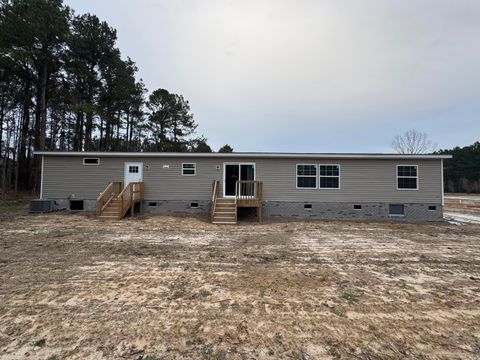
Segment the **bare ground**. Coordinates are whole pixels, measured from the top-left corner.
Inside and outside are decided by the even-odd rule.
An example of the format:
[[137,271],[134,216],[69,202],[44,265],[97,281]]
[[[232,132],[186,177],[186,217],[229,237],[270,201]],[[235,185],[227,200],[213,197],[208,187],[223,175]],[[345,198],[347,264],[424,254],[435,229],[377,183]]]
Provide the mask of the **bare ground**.
[[262,224],[243,224],[237,227],[215,226],[200,219],[153,216],[113,222],[102,222],[84,215],[49,214],[45,215],[0,215],[0,359],[7,359],[251,359],[478,359],[480,352],[480,225],[431,224],[427,225],[342,222],[297,222]]

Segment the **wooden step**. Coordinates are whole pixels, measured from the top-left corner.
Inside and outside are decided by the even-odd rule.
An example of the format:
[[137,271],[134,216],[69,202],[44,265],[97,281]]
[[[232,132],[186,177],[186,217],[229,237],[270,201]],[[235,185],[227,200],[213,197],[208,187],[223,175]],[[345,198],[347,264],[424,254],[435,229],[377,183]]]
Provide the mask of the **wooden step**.
[[100,219],[107,220],[116,220],[120,219],[120,216],[118,215],[107,215],[103,214],[97,217]]
[[214,213],[214,215],[228,215],[235,216],[235,211],[233,210],[234,211],[226,210],[216,210]]
[[237,205],[234,199],[221,198],[217,198],[215,204],[212,221],[213,224],[226,225],[233,225],[237,224],[237,216],[236,211]]
[[235,213],[235,208],[220,208],[216,207],[214,212],[216,213],[219,212],[226,212]]
[[106,210],[100,215],[111,215],[109,216],[114,215],[118,216],[120,215],[120,211],[112,211]]
[[236,217],[220,216],[214,216],[214,217],[213,221],[222,221],[231,222],[235,222],[237,221]]
[[122,207],[120,206],[108,206],[104,209],[106,210],[110,209],[117,210],[121,210]]

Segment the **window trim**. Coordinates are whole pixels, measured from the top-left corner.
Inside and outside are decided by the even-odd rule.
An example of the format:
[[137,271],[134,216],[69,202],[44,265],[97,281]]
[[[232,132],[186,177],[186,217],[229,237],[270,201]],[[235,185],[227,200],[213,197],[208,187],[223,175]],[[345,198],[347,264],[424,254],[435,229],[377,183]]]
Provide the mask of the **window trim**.
[[[182,163],[181,174],[183,176],[196,176],[197,174],[197,163],[195,162],[189,162],[185,163]],[[186,174],[185,175],[184,170],[191,170],[193,169],[194,173],[192,174]],[[193,168],[190,168],[185,169],[184,166],[185,165],[194,165]]]
[[[399,191],[418,191],[419,189],[419,166],[415,164],[397,164],[396,167],[396,190]],[[404,178],[415,178],[416,180],[416,188],[399,188],[399,177]],[[416,167],[416,176],[403,176],[399,176],[399,167],[402,166]]]
[[[318,189],[321,190],[341,190],[341,168],[340,164],[318,164]],[[338,187],[321,187],[320,184],[320,178],[322,177],[338,177]],[[338,168],[338,176],[332,175],[321,175],[320,170],[320,166],[337,166]]]
[[[100,164],[100,157],[83,157],[83,160],[82,161],[84,166],[99,166]],[[86,158],[87,159],[96,159],[98,162],[95,164],[89,163],[91,164],[85,163]]]
[[[295,183],[296,189],[303,190],[309,190],[318,189],[318,185],[319,180],[318,175],[318,164],[306,163],[295,164],[295,172],[296,176],[295,179]],[[315,187],[299,187],[298,184],[298,178],[301,177],[311,177],[315,178]],[[298,166],[315,166],[316,171],[316,175],[298,175]]]

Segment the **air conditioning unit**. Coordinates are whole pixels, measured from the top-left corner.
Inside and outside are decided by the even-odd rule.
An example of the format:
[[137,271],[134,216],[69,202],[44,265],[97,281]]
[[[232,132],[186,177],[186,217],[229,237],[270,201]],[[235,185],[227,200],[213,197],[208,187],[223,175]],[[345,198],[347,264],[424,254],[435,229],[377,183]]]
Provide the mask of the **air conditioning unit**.
[[53,212],[54,202],[53,200],[43,199],[34,199],[36,200],[31,200],[30,205],[30,213],[38,213]]

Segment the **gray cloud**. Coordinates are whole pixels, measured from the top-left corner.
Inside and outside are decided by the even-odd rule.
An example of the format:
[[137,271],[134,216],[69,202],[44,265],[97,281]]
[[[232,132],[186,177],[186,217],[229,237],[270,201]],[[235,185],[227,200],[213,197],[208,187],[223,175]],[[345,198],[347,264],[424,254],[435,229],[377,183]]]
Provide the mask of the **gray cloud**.
[[226,141],[241,151],[265,150],[282,151],[389,151],[390,142],[394,135],[412,127],[425,131],[442,147],[467,144],[479,139],[480,42],[480,2],[473,0],[449,0],[396,1],[370,0],[321,1],[251,0],[140,0],[136,1],[92,0],[67,0],[67,4],[79,12],[93,12],[118,29],[120,50],[137,62],[142,77],[150,90],[162,87],[185,95],[190,101],[200,128],[216,149]]

